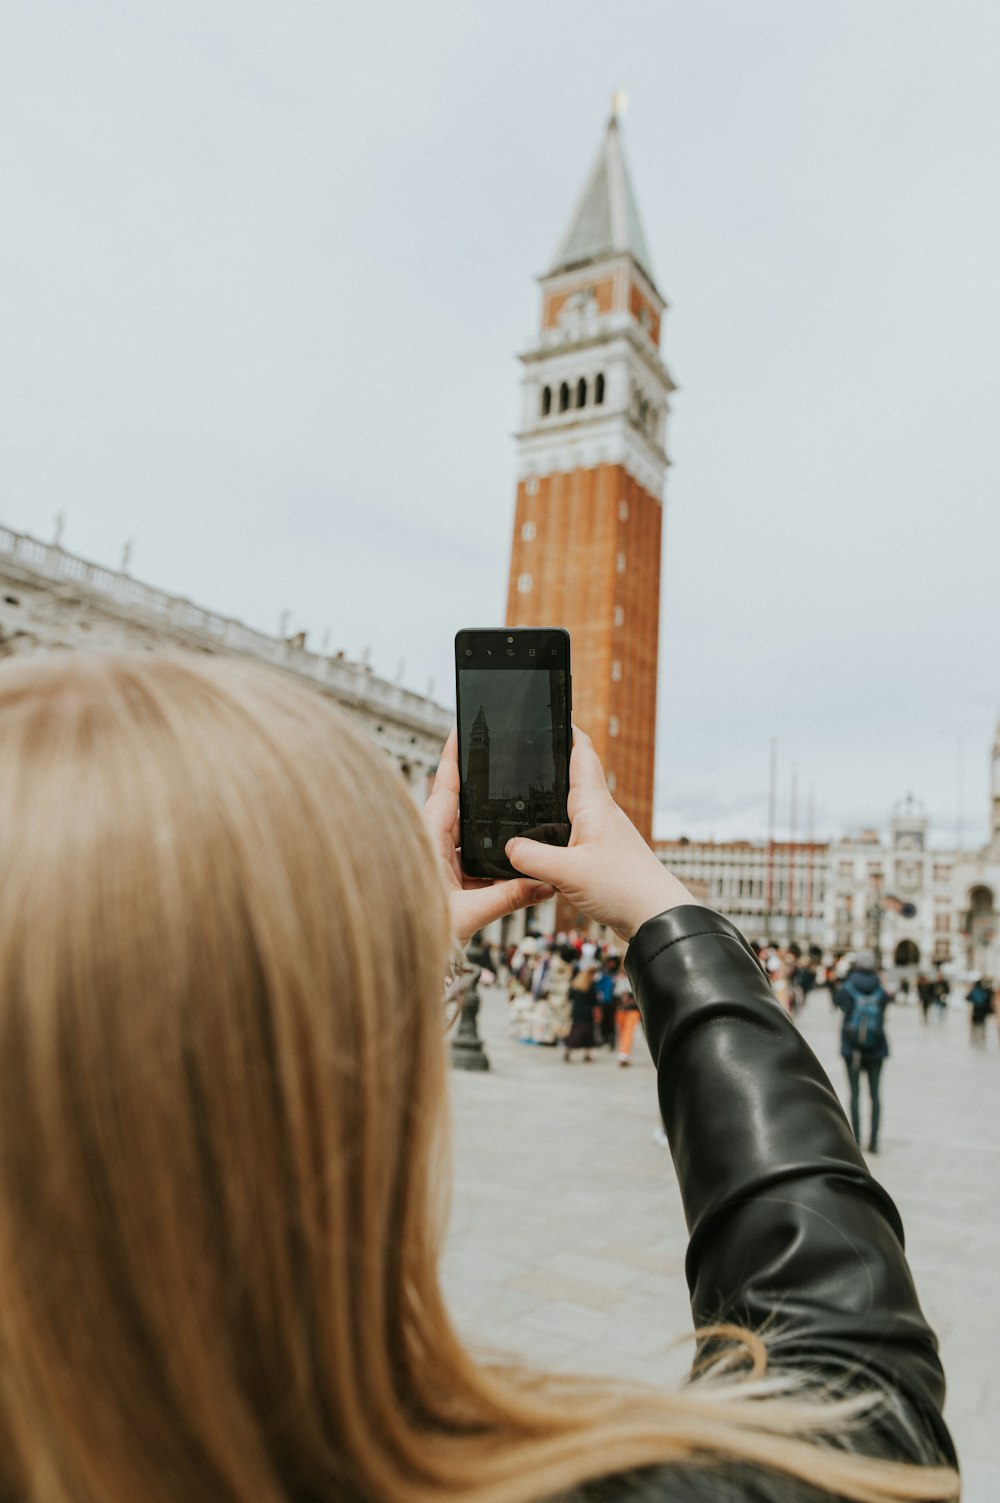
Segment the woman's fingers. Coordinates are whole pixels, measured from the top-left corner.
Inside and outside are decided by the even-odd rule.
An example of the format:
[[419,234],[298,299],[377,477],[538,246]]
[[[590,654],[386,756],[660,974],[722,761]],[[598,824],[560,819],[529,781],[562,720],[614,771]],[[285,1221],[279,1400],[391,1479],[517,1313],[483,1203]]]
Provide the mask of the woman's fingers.
[[424,819],[436,840],[440,842],[442,836],[449,838],[458,821],[459,779],[457,753],[457,731],[453,728],[445,744],[430,794],[424,806]]
[[606,790],[607,786],[605,774],[590,737],[578,727],[573,725],[573,742],[570,763],[570,787],[593,790]]
[[514,837],[505,845],[505,853],[513,866],[528,877],[558,887],[564,885],[571,869],[572,857],[567,865],[567,848],[547,844],[524,837]]
[[491,884],[486,887],[452,893],[452,910],[455,930],[461,943],[466,943],[476,931],[495,921],[531,904],[545,901],[553,895],[551,887],[525,878],[520,878]]

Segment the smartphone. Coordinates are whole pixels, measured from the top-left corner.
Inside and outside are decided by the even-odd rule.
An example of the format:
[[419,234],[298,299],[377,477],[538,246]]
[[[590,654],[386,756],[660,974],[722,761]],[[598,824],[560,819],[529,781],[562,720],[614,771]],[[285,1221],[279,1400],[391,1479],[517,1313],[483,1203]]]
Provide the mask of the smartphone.
[[504,879],[518,874],[505,856],[504,846],[514,835],[524,835],[550,844],[567,845],[571,831],[567,808],[572,704],[569,633],[560,628],[461,629],[455,639],[460,786],[460,840],[462,868],[469,876]]

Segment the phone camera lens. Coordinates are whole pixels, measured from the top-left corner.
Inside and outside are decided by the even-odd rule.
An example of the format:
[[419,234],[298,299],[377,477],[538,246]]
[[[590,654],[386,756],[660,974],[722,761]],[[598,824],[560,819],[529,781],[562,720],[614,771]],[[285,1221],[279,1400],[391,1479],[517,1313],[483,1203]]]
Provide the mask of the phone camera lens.
[[512,644],[514,640],[512,636],[508,636],[507,638],[507,642]]

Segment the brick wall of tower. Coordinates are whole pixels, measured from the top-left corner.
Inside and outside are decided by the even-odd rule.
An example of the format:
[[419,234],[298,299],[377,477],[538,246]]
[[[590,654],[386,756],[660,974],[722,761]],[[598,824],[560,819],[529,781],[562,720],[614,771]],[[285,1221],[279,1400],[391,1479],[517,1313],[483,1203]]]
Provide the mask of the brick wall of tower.
[[603,314],[610,312],[614,305],[615,282],[613,277],[607,277],[594,279],[583,276],[579,282],[555,292],[546,293],[544,297],[542,321],[543,329],[555,327],[568,299],[577,292],[586,288],[594,295],[596,312]]
[[[566,626],[572,637],[574,720],[590,734],[614,786],[614,796],[648,840],[652,833],[660,565],[662,509],[659,502],[618,465],[603,465],[520,481],[518,486],[506,624]],[[531,588],[525,593],[518,588],[522,576],[530,576]],[[533,524],[534,536],[524,537],[525,524]]]
[[645,324],[652,340],[658,347],[660,338],[660,313],[656,306],[644,295],[633,281],[629,287],[629,310],[634,318],[641,323],[645,319]]

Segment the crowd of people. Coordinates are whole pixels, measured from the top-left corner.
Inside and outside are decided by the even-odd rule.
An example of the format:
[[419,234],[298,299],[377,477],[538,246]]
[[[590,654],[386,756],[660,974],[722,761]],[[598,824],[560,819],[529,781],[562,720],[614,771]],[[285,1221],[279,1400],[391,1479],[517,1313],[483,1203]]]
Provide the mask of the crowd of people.
[[617,1053],[619,1067],[628,1067],[640,1013],[619,950],[612,944],[595,942],[574,929],[545,937],[529,933],[517,943],[503,948],[491,946],[478,935],[472,945],[470,957],[507,989],[512,1032],[522,1042],[553,1047],[562,1045],[564,1061],[571,1062],[579,1051],[585,1063],[593,1060],[595,1049],[604,1048]]
[[[563,1047],[566,1060],[581,1050],[585,1061],[592,1060],[592,1050],[605,1047],[617,1053],[620,1065],[629,1065],[639,1015],[619,950],[613,942],[597,942],[575,929],[544,935],[529,931],[520,941],[499,947],[477,934],[470,947],[470,958],[483,969],[487,980],[495,980],[507,991],[513,1035],[523,1043]],[[794,1018],[814,991],[826,990],[833,1008],[845,1009],[839,994],[863,952],[825,952],[818,946],[781,945],[762,939],[752,945],[779,1004]],[[896,991],[886,992],[890,1001],[918,1003],[924,1025],[932,1014],[939,1022],[945,1018],[952,988],[948,978],[940,968],[899,978]],[[1000,996],[991,977],[975,977],[967,994],[972,1043],[985,1046],[987,1021],[997,1015],[1000,1032]]]
[[[612,943],[600,943],[573,929],[545,936],[529,932],[519,942],[503,947],[491,945],[482,934],[476,935],[468,953],[488,981],[496,981],[506,990],[512,1035],[522,1043],[562,1048],[562,1058],[569,1063],[580,1053],[584,1062],[591,1062],[597,1049],[615,1051],[620,1068],[629,1066],[640,1014],[619,949]],[[952,985],[940,969],[930,975],[902,976],[894,992],[883,979],[874,950],[827,954],[817,946],[781,945],[759,940],[752,947],[780,1006],[794,1019],[814,991],[826,989],[832,1008],[840,1013],[840,1053],[847,1071],[851,1123],[857,1140],[862,1143],[861,1086],[866,1081],[869,1101],[866,1152],[878,1153],[881,1115],[880,1082],[889,1047],[884,1015],[890,1002],[917,1000],[924,1025],[932,1009],[939,1020],[945,1017]],[[990,977],[976,977],[967,993],[972,1044],[985,1048],[987,1021],[996,1014],[1000,1030],[1000,998]]]

